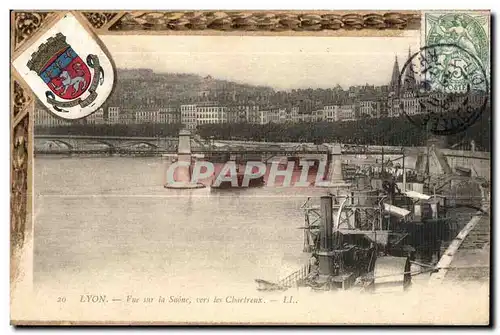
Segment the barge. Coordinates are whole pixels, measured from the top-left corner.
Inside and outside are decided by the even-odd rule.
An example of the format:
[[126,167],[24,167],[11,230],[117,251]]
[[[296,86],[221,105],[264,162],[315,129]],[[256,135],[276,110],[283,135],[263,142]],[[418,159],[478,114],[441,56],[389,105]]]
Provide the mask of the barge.
[[291,287],[310,287],[315,290],[328,290],[357,288],[369,291],[386,287],[404,289],[409,288],[415,275],[436,271],[434,264],[439,259],[440,243],[447,237],[449,218],[447,214],[446,198],[440,195],[428,195],[415,191],[402,191],[389,181],[383,189],[363,188],[338,190],[335,194],[320,197],[320,206],[311,205],[309,198],[304,204],[305,225],[299,228],[304,230],[304,252],[310,253],[310,261],[297,271],[284,278],[274,282],[256,278],[259,290],[285,290]]

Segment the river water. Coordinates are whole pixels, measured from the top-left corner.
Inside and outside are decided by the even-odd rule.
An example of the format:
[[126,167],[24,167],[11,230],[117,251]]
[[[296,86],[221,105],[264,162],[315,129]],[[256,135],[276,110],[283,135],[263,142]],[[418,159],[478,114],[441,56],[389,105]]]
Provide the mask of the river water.
[[254,278],[274,280],[298,269],[307,260],[307,254],[302,253],[303,241],[303,213],[300,207],[309,196],[318,197],[327,193],[325,188],[285,188],[269,187],[223,191],[212,191],[208,188],[193,190],[170,190],[163,187],[168,162],[159,158],[133,158],[117,157],[95,158],[68,158],[36,157],[35,162],[34,213],[35,217],[34,260],[34,283],[51,289],[63,283],[74,288],[116,283],[118,278],[121,285],[150,281],[185,287],[202,284],[210,286],[230,285],[255,287]]
[[[327,189],[311,187],[269,187],[214,191],[209,188],[190,190],[172,190],[163,188],[168,161],[160,158],[105,157],[101,158],[86,158],[36,157],[35,161],[34,236],[34,284],[49,289],[56,289],[61,286],[77,289],[114,285],[131,286],[147,283],[187,289],[203,288],[207,290],[225,287],[255,289],[254,279],[259,278],[275,281],[300,268],[307,260],[308,254],[303,253],[303,230],[297,228],[304,226],[304,215],[300,207],[310,195],[314,203],[319,203],[319,197],[326,194]],[[462,227],[470,213],[465,213]]]

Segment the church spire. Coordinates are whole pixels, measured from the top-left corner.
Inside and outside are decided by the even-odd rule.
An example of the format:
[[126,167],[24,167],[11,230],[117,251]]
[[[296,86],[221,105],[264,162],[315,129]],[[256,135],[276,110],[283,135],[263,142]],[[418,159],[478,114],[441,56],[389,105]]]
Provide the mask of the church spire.
[[[403,92],[408,92],[415,91],[417,87],[417,86],[413,70],[411,68],[410,64],[406,67],[404,75]],[[411,56],[411,50],[409,47],[408,52],[408,60],[410,60]]]
[[399,92],[399,77],[400,71],[397,56],[395,56],[395,60],[392,73],[391,80],[389,86],[389,93],[394,93],[397,95]]

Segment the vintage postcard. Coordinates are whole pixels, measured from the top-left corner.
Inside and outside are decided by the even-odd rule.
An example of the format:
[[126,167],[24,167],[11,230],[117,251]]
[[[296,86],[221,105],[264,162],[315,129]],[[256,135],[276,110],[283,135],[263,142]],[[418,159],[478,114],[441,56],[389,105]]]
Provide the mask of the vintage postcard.
[[181,11],[13,11],[11,15],[11,324],[22,325],[490,325],[491,66],[490,11]]

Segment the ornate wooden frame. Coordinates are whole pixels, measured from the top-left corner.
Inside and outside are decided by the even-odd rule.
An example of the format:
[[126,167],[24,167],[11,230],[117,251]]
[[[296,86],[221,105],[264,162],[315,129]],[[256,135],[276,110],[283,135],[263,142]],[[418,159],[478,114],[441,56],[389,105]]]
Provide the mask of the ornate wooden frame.
[[[183,11],[80,11],[75,11],[75,16],[97,35],[112,34],[116,35],[163,34],[296,34],[323,35],[333,32],[342,32],[353,34],[370,35],[382,32],[388,35],[398,34],[403,30],[419,30],[421,22],[421,11],[396,12],[392,11]],[[19,275],[26,269],[21,268],[19,258],[23,248],[32,236],[33,223],[31,218],[33,149],[32,144],[33,121],[30,115],[34,110],[34,96],[28,86],[15,70],[11,66],[11,103],[10,107],[11,153],[11,282],[14,287]],[[11,60],[61,17],[67,11],[11,11]]]

